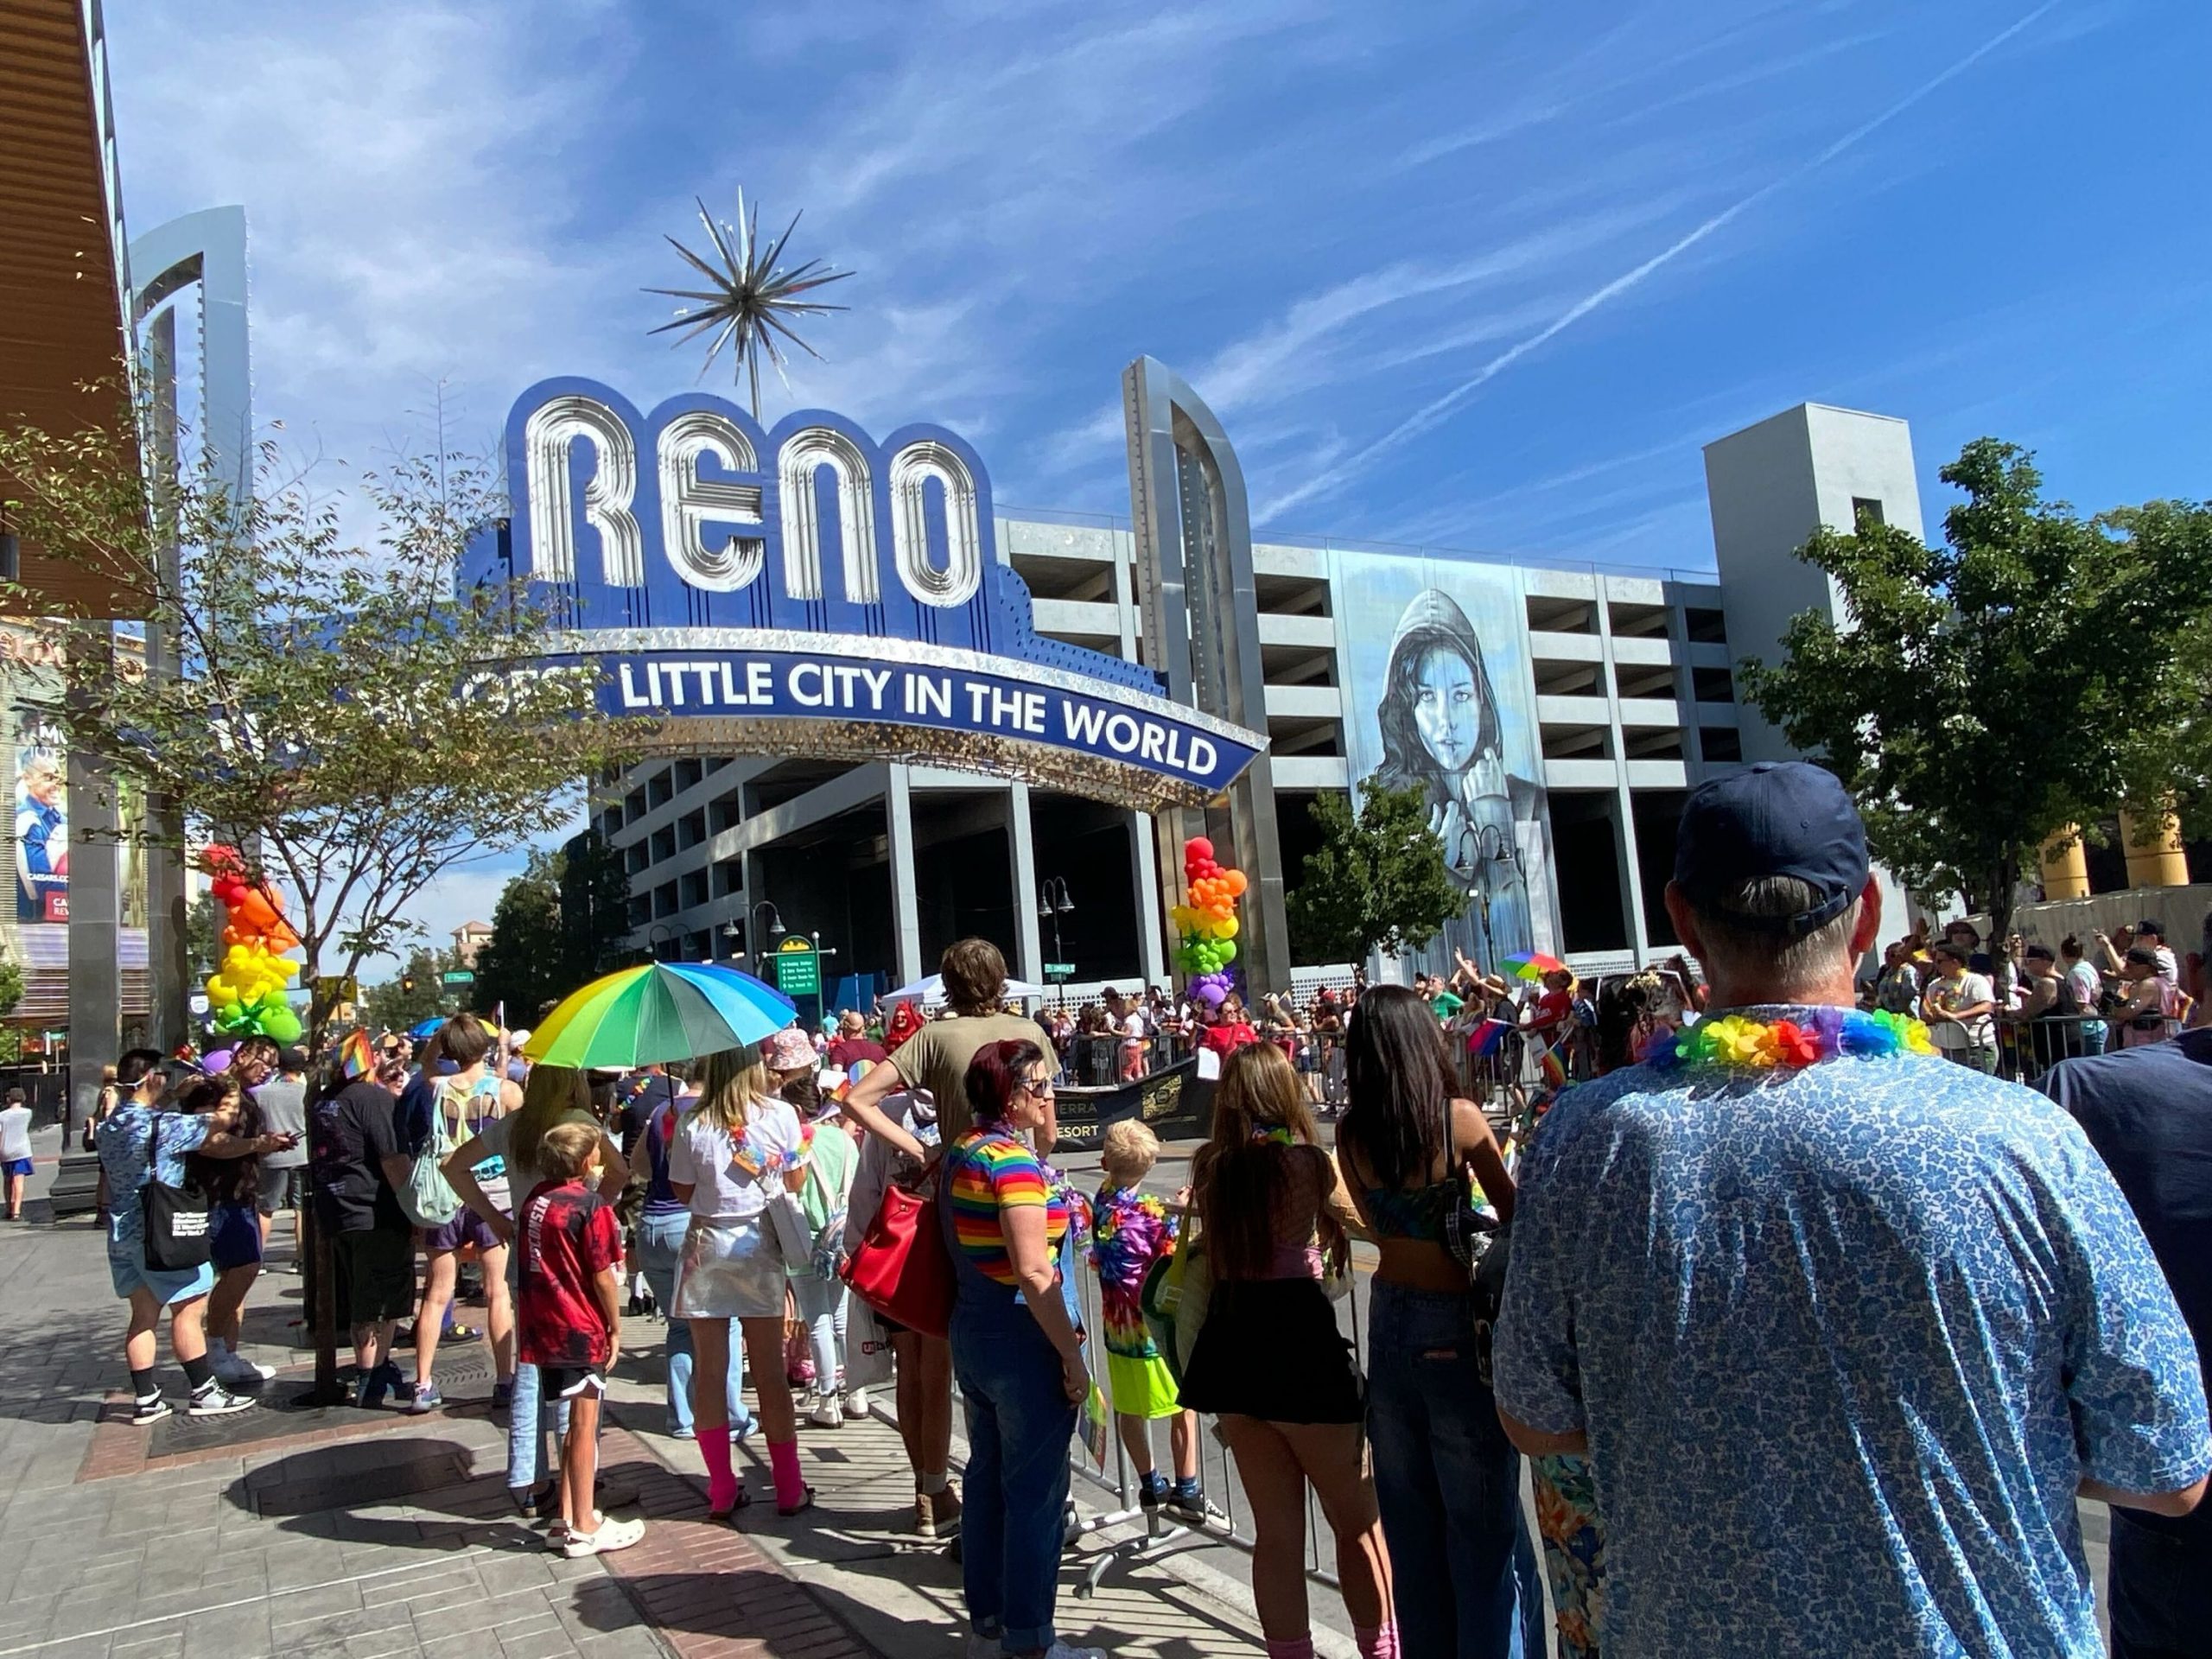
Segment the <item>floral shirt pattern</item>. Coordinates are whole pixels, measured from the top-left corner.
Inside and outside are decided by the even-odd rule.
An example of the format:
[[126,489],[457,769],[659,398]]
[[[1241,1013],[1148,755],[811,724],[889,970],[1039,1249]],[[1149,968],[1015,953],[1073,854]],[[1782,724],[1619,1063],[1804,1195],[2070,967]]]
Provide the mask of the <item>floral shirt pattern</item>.
[[1108,1352],[1144,1361],[1160,1357],[1142,1317],[1139,1300],[1145,1278],[1158,1258],[1173,1252],[1179,1235],[1179,1222],[1159,1198],[1134,1188],[1102,1187],[1090,1206],[1093,1240],[1088,1258],[1099,1276],[1104,1343]]
[[[1523,1162],[1510,1274],[1496,1338],[1497,1398],[1504,1412],[1545,1433],[1586,1431],[1604,1536],[1603,1647],[1609,1659],[1681,1654],[2102,1654],[2075,1500],[2083,1478],[2134,1491],[2177,1491],[2212,1470],[2212,1442],[2193,1342],[2130,1209],[2078,1126],[2032,1090],[1908,1052],[1757,1072],[1629,1068],[1561,1095]],[[1753,1017],[1811,1021],[1811,1010],[1763,1009]]]

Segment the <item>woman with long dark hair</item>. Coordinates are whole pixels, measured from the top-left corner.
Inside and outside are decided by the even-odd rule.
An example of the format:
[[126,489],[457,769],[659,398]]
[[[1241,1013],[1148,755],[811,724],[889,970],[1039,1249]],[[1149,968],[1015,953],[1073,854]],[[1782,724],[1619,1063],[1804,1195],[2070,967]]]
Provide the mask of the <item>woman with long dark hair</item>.
[[1432,1010],[1405,987],[1373,988],[1357,1004],[1347,1027],[1347,1109],[1339,1126],[1337,1153],[1355,1204],[1380,1249],[1370,1313],[1368,1428],[1382,1522],[1395,1567],[1398,1624],[1408,1659],[1505,1659],[1515,1653],[1541,1654],[1542,1604],[1534,1551],[1522,1521],[1519,1457],[1506,1438],[1479,1367],[1469,1272],[1446,1245],[1447,1221],[1475,1181],[1503,1220],[1511,1217],[1515,1189],[1494,1136],[1478,1107],[1456,1096]]
[[1349,1242],[1332,1201],[1338,1183],[1327,1152],[1316,1144],[1313,1118],[1292,1065],[1273,1045],[1252,1045],[1229,1054],[1215,1093],[1211,1136],[1192,1160],[1192,1205],[1214,1279],[1205,1319],[1183,1376],[1181,1405],[1216,1414],[1255,1516],[1254,1595],[1270,1659],[1310,1659],[1313,1652],[1304,1570],[1306,1490],[1311,1484],[1334,1536],[1340,1586],[1363,1656],[1395,1656],[1391,1563],[1377,1519],[1375,1489],[1362,1463],[1362,1379],[1321,1279],[1325,1257],[1344,1270]]
[[1058,1258],[1071,1224],[1066,1198],[1026,1139],[1052,1122],[1057,1063],[1036,1041],[989,1041],[976,1048],[963,1078],[973,1124],[949,1145],[943,1160],[940,1214],[955,1268],[957,1294],[949,1332],[953,1368],[961,1387],[969,1452],[963,1484],[963,1582],[974,1644],[996,1638],[1007,1655],[1061,1659],[1104,1659],[1099,1650],[1071,1649],[1058,1640],[1052,1620],[1070,1476],[1068,1445],[1091,1383],[1063,1295]]

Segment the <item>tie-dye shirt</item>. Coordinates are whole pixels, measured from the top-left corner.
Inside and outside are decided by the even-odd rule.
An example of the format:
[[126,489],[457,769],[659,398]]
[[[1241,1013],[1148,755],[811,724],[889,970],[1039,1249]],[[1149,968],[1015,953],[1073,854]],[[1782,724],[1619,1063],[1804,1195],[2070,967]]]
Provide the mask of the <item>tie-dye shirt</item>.
[[948,1194],[957,1241],[966,1261],[991,1281],[1014,1288],[1020,1282],[1007,1247],[1001,1223],[1001,1210],[1032,1206],[1046,1211],[1047,1254],[1056,1255],[1070,1224],[1069,1205],[1033,1149],[1001,1129],[976,1128],[960,1137],[948,1154]]
[[1089,1259],[1100,1277],[1104,1340],[1108,1352],[1145,1361],[1160,1356],[1143,1319],[1139,1300],[1145,1279],[1158,1258],[1173,1253],[1179,1236],[1178,1219],[1159,1198],[1131,1187],[1102,1187],[1091,1206],[1094,1236]]

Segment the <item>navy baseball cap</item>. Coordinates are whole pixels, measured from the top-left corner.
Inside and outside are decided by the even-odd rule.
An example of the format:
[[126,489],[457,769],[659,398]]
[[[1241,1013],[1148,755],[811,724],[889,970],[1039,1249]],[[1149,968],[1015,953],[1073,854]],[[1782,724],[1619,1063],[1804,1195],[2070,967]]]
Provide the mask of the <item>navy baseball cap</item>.
[[[1827,769],[1803,761],[1756,764],[1703,784],[1686,801],[1679,827],[1673,879],[1697,909],[1751,931],[1800,938],[1843,913],[1864,888],[1871,869],[1863,823],[1840,779]],[[1755,917],[1728,910],[1720,895],[1750,878],[1787,877],[1804,881],[1821,895],[1821,904],[1791,916]]]

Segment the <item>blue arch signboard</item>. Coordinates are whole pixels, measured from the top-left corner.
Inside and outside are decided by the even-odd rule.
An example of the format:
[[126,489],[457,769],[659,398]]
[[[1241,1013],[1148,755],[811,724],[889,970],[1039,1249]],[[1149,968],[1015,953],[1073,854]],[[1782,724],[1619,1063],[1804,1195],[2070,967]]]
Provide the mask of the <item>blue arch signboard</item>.
[[957,435],[933,425],[903,426],[879,442],[842,416],[797,411],[766,429],[728,400],[697,393],[671,397],[645,414],[607,386],[564,377],[531,387],[511,411],[505,437],[512,517],[472,548],[464,581],[527,582],[554,623],[543,654],[550,665],[592,668],[604,713],[654,719],[658,749],[911,761],[969,767],[1141,808],[1206,803],[1220,795],[1265,748],[1266,738],[1166,698],[1160,677],[1141,665],[1038,635],[1027,586],[998,556],[989,482],[980,457]]

